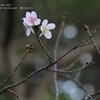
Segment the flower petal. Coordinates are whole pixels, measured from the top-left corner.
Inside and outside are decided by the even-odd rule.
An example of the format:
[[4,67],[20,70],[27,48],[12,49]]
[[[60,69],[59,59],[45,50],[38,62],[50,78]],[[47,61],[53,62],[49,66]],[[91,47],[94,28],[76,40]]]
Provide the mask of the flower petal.
[[30,29],[28,27],[26,30],[26,35],[29,36],[30,34]]
[[44,29],[42,25],[40,28],[43,33]]
[[34,21],[34,25],[39,25],[41,21],[41,19],[37,19]]
[[24,22],[26,21],[23,21],[23,25],[26,27],[27,27],[26,23]]
[[52,36],[51,32],[49,31],[45,31],[44,36],[48,39],[50,39]]
[[31,13],[30,12],[26,12],[26,18],[27,18],[31,17]]
[[37,15],[35,11],[32,11],[31,13],[33,18],[37,18]]
[[50,29],[54,29],[56,27],[54,23],[51,23],[47,25],[47,27],[50,31]]
[[34,34],[34,29],[33,31],[32,27],[30,27],[30,31]]
[[46,18],[44,21],[43,19],[42,26],[44,26],[44,27],[48,24],[48,20]]
[[25,22],[28,26],[32,26],[33,24],[33,23],[29,21],[27,19],[23,21],[25,21]]
[[31,26],[28,26],[25,22],[24,20],[23,24],[26,29],[30,27]]

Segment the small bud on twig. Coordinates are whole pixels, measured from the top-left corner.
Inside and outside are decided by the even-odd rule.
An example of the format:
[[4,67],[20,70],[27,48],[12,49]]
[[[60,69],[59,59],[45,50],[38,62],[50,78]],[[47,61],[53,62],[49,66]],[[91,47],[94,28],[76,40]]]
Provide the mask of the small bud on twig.
[[86,62],[86,66],[92,66],[94,63],[95,62]]
[[32,52],[33,46],[32,44],[29,45],[28,43],[26,46],[27,52]]

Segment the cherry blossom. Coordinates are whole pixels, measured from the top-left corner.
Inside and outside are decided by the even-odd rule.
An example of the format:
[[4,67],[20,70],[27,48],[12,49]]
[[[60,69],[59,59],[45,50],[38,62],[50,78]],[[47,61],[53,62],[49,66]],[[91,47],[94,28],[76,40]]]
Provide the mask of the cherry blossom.
[[37,16],[36,12],[32,11],[30,14],[30,12],[26,12],[26,17],[24,18],[23,19],[25,23],[29,26],[33,26],[36,25],[36,26],[40,24],[41,20],[42,19],[37,18]]
[[44,35],[47,39],[50,39],[52,37],[52,33],[48,30],[51,30],[55,28],[56,27],[54,23],[49,23],[48,25],[48,20],[46,19],[44,20],[43,20],[41,28],[42,34],[41,32],[40,36]]
[[37,18],[37,16],[36,12],[32,11],[30,14],[30,12],[26,12],[26,17],[23,18],[23,24],[25,27],[26,31],[26,35],[29,36],[31,32],[34,33],[34,30],[31,28],[35,26],[34,25],[36,26],[40,24],[41,20],[42,19]]

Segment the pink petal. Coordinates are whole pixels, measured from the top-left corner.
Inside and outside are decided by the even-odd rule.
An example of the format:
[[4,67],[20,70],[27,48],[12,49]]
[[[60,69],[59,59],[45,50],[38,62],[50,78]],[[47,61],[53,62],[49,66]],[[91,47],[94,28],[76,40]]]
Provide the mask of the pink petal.
[[26,30],[26,35],[29,36],[30,34],[30,29],[28,27]]
[[34,22],[34,25],[39,25],[41,21],[40,19],[36,19]]
[[26,23],[26,18],[22,18],[24,19],[23,24],[26,28],[29,27]]
[[52,36],[51,32],[49,31],[45,31],[44,36],[48,39],[50,39]]
[[44,27],[48,24],[48,20],[46,18],[44,21],[43,19],[42,26],[44,26]]
[[37,16],[36,12],[32,11],[31,14],[34,19],[38,17]]
[[31,13],[30,12],[26,12],[26,18],[27,18],[31,17]]
[[25,21],[25,22],[28,26],[32,26],[33,24],[33,23],[29,21],[27,19],[23,21]]
[[27,27],[26,23],[24,22],[26,21],[23,21],[23,25],[26,27]]
[[50,29],[54,29],[56,27],[54,23],[51,23],[47,25],[47,27],[50,31]]
[[31,26],[28,26],[25,22],[24,20],[23,25],[26,27],[24,28],[29,28]]

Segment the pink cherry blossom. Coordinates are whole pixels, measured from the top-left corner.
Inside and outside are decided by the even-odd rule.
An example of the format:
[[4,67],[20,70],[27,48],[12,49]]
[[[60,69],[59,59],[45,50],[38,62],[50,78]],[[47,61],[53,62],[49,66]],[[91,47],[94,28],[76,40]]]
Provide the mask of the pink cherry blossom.
[[37,18],[37,16],[36,12],[32,11],[30,14],[30,12],[26,12],[26,16],[27,17],[23,18],[25,24],[29,25],[27,26],[32,26],[36,25],[36,26],[40,24],[41,20],[42,19]]
[[23,24],[25,27],[26,31],[26,35],[29,36],[31,32],[34,33],[34,31],[32,27],[33,26],[35,25],[36,26],[40,24],[41,20],[42,19],[37,18],[37,16],[36,12],[32,11],[30,14],[30,12],[26,12],[26,17],[23,18]]
[[48,30],[51,30],[55,28],[56,27],[54,23],[49,23],[48,25],[48,20],[46,18],[42,23],[41,29],[42,33],[41,32],[40,36],[44,35],[47,39],[50,39],[52,37],[52,33]]

